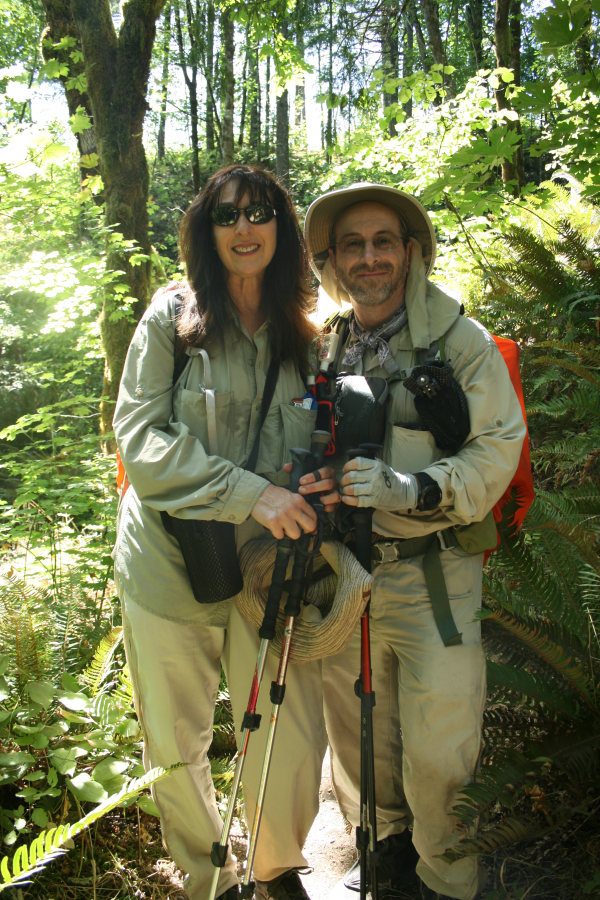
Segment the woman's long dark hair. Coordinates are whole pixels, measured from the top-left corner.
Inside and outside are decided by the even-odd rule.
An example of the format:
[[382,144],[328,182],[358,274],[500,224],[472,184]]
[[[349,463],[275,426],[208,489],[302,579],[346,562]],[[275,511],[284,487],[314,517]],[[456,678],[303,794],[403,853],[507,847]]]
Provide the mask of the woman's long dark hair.
[[186,267],[188,281],[192,291],[184,304],[178,326],[178,330],[183,346],[197,346],[223,334],[231,302],[227,289],[225,271],[214,247],[211,212],[218,204],[223,186],[232,179],[238,182],[234,205],[238,204],[246,193],[252,203],[267,203],[276,209],[277,240],[275,253],[265,272],[262,288],[262,308],[271,325],[271,344],[274,356],[280,360],[291,359],[303,374],[307,371],[307,347],[318,332],[308,316],[315,304],[308,286],[308,265],[306,251],[298,220],[288,193],[272,175],[255,166],[234,164],[219,170],[209,178],[204,188],[188,208],[181,222],[179,238],[180,256]]

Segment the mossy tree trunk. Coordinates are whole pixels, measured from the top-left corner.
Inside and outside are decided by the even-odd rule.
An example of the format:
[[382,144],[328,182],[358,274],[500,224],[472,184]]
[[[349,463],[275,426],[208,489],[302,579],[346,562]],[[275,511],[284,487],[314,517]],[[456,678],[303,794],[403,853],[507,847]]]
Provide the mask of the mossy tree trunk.
[[87,99],[93,120],[101,175],[104,183],[105,221],[115,234],[136,244],[142,259],[135,266],[130,259],[131,255],[117,239],[107,257],[107,270],[122,272],[131,302],[128,315],[119,294],[106,285],[100,325],[105,356],[104,397],[101,412],[101,431],[107,435],[111,432],[113,412],[127,350],[137,323],[147,305],[151,281],[150,245],[147,207],[149,176],[142,138],[143,122],[147,107],[146,97],[152,50],[156,31],[156,22],[166,0],[129,0],[123,6],[123,19],[118,36],[113,25],[109,0],[72,0],[68,5],[62,0],[43,0],[50,28],[61,11],[67,24],[70,15],[81,47],[87,83]]
[[[520,48],[515,48],[515,25],[511,20],[511,14],[514,0],[496,0],[494,28],[495,52],[498,67],[509,68],[516,67],[515,77],[520,78]],[[502,174],[503,182],[509,185],[509,190],[514,196],[518,196],[524,180],[523,173],[522,155],[516,150],[512,158],[504,160],[502,164]],[[499,87],[494,91],[498,111],[512,110],[512,105],[507,93],[507,84],[500,79]],[[520,134],[520,125],[518,120],[506,120],[507,131],[514,131]]]

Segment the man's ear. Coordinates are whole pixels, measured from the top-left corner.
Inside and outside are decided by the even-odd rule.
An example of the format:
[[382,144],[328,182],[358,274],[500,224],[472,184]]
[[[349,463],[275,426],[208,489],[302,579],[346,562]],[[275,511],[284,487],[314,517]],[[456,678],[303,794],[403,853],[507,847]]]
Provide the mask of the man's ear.
[[328,250],[330,263],[335,277],[337,280],[336,261],[334,249],[330,248]]

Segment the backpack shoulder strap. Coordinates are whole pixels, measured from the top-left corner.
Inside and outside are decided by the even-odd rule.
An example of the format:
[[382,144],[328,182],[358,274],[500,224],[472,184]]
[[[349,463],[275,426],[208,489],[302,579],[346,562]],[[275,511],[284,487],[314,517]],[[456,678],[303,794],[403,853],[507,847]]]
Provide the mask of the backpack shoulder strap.
[[174,346],[174,358],[173,385],[175,385],[183,372],[189,360],[189,358],[184,349],[178,331],[178,323],[183,306],[183,298],[178,294],[174,299],[174,329],[175,333]]

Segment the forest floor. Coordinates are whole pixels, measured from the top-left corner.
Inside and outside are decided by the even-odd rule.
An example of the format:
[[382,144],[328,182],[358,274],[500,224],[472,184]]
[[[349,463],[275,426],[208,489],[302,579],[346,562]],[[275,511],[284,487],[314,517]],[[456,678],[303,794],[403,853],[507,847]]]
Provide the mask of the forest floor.
[[[156,818],[133,810],[118,810],[96,823],[89,832],[78,839],[75,849],[49,866],[45,873],[23,888],[5,893],[2,900],[132,900],[186,900],[182,873],[168,857],[162,845],[159,823]],[[553,832],[537,840],[518,844],[483,858],[489,872],[488,885],[479,900],[593,900],[600,897],[600,798],[589,798],[581,804],[580,816],[570,821],[560,833]],[[327,757],[324,763],[319,812],[303,849],[312,871],[301,876],[311,900],[348,900],[347,892],[342,889],[341,879],[356,857],[353,834],[349,832],[339,811],[332,791]],[[239,822],[235,820],[231,840],[241,873],[246,849],[246,837]],[[393,900],[419,900],[420,890],[416,885],[412,890],[399,893]]]

